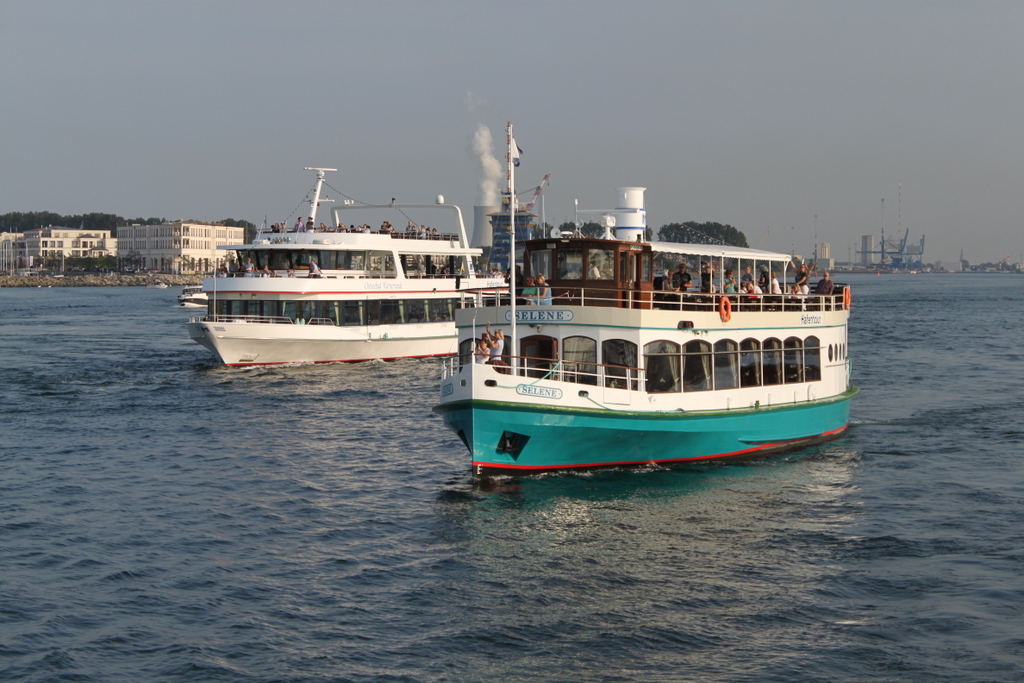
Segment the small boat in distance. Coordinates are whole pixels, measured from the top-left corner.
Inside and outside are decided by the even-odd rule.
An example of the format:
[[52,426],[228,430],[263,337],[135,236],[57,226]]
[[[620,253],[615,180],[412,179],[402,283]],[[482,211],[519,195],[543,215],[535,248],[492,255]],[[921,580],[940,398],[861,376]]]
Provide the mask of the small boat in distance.
[[208,304],[208,296],[203,290],[203,285],[191,285],[183,287],[182,291],[177,298],[180,306],[199,306],[206,307]]
[[[503,278],[479,276],[472,259],[482,252],[470,247],[459,207],[445,203],[440,195],[435,204],[361,204],[350,200],[332,209],[331,225],[316,222],[321,196],[325,172],[335,169],[306,168],[316,173],[316,182],[309,195],[309,214],[290,227],[284,222],[258,233],[252,243],[219,248],[234,252],[236,267],[205,279],[202,288],[208,298],[207,315],[192,318],[186,326],[192,339],[215,353],[224,365],[346,362],[379,359],[418,358],[452,355],[456,349],[455,310],[474,305],[476,292],[505,290]],[[355,211],[386,217],[376,230],[367,223],[348,226],[341,216]],[[450,223],[440,230],[414,224],[411,218],[429,212],[447,215]],[[394,228],[387,218],[408,220],[408,227]]]
[[147,288],[160,289],[166,289],[170,286],[168,284],[158,281],[147,285]]

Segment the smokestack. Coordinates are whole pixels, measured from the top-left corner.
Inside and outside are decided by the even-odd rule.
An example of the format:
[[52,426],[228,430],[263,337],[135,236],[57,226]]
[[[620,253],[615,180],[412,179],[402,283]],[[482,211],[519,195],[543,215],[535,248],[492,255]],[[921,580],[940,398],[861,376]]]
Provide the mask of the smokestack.
[[615,189],[618,195],[616,209],[621,210],[609,212],[615,217],[614,230],[616,239],[633,242],[638,240],[642,241],[646,240],[645,233],[646,225],[646,210],[644,206],[644,187],[620,187]]

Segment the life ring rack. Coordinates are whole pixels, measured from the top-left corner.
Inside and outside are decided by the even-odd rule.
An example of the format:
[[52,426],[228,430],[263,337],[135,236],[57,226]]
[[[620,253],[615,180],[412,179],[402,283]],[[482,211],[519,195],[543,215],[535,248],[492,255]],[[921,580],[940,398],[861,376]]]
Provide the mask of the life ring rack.
[[720,299],[719,304],[719,312],[722,322],[729,322],[731,319],[731,302],[729,298],[723,295]]
[[851,298],[851,293],[850,288],[848,285],[844,290],[844,306],[846,310],[850,310]]

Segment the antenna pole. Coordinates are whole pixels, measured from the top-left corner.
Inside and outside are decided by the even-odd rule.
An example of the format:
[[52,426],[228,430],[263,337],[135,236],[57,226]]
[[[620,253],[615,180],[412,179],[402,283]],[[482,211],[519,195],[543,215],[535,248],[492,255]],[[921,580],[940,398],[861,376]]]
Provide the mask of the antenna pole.
[[510,274],[509,284],[511,323],[510,333],[512,369],[513,376],[518,375],[516,311],[516,234],[515,230],[516,208],[516,197],[514,187],[514,171],[513,156],[515,152],[513,148],[513,129],[512,122],[508,121],[507,126],[507,163],[509,204],[510,236],[509,270]]

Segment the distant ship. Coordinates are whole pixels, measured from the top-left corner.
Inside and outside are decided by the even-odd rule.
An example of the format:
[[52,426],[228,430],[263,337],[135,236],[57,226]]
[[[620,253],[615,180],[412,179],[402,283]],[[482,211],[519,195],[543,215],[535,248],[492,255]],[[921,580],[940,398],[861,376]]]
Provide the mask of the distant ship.
[[[460,208],[438,199],[436,204],[343,205],[333,208],[331,226],[316,223],[324,175],[329,169],[309,168],[317,173],[307,221],[291,227],[259,232],[253,243],[219,248],[235,252],[239,266],[235,273],[205,279],[202,289],[208,298],[207,315],[193,318],[186,326],[192,339],[212,351],[226,365],[345,362],[378,359],[417,358],[452,355],[456,349],[455,311],[476,304],[478,292],[494,293],[506,287],[503,279],[480,277],[471,259],[482,252],[469,246]],[[442,230],[395,230],[385,221],[380,229],[346,227],[340,215],[346,210],[365,210],[403,217],[405,211],[437,210],[449,217],[449,227]]]

